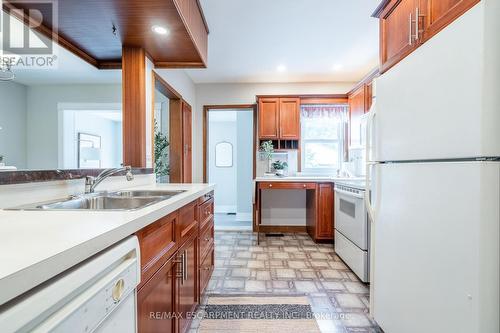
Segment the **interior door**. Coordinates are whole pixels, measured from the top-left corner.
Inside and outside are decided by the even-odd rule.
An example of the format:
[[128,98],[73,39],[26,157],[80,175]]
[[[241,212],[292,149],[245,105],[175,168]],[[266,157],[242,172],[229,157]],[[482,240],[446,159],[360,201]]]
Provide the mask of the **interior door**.
[[191,313],[195,310],[197,303],[197,279],[198,269],[196,247],[197,237],[196,237],[189,241],[179,250],[178,259],[181,263],[182,268],[180,271],[182,276],[177,280],[178,284],[178,311],[181,316],[178,322],[179,333],[185,333],[191,321],[188,316]]
[[183,101],[182,112],[182,123],[183,129],[182,133],[183,149],[183,183],[192,183],[192,110],[190,105]]
[[279,109],[279,135],[280,139],[293,140],[298,140],[300,137],[300,98],[280,98]]
[[260,98],[259,101],[258,119],[259,121],[259,138],[270,139],[277,139],[279,135],[278,131],[279,123],[279,98]]
[[[137,293],[138,313],[138,331],[142,333],[169,333],[174,332],[174,317],[169,317],[168,314],[173,314],[175,310],[174,307],[174,299],[175,271],[176,265],[171,258],[152,276],[150,280],[145,283]],[[160,314],[158,318],[155,317],[151,318],[151,313],[156,314]]]

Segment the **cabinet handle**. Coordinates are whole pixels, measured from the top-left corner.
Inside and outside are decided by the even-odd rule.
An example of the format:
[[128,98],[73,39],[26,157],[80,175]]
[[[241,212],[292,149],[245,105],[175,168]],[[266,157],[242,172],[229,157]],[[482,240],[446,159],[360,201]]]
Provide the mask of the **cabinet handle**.
[[273,185],[271,184],[269,184],[270,189]]
[[413,44],[413,33],[412,29],[413,25],[412,13],[410,11],[409,18],[409,27],[408,42],[410,46]]
[[208,242],[209,240],[210,242],[210,238],[205,238],[204,240]]
[[186,281],[188,278],[187,265],[188,267],[187,262],[187,251],[184,251],[184,259],[183,276],[183,281]]
[[415,41],[417,41],[418,43],[419,37],[419,20],[420,16],[419,13],[419,9],[420,8],[416,7],[415,14],[416,15],[415,20]]
[[306,184],[303,184],[303,188],[306,188]]
[[205,267],[204,270],[208,271],[209,269],[210,271],[210,267]]

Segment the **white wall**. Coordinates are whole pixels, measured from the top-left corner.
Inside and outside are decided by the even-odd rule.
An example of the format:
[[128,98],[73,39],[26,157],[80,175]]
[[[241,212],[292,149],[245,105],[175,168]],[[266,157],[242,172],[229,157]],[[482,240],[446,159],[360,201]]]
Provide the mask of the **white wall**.
[[181,69],[155,69],[155,73],[156,72],[183,97],[184,100],[191,105],[194,110],[196,103],[196,87],[191,78],[187,75],[185,71]]
[[237,220],[248,221],[252,219],[253,177],[253,110],[246,111],[235,111],[237,118],[236,124],[237,140],[236,158],[238,167],[237,172],[237,190],[236,194],[237,200]]
[[202,165],[203,157],[202,147],[203,143],[202,130],[203,126],[202,122],[203,110],[203,105],[243,104],[252,104],[256,102],[256,95],[275,94],[341,94],[346,93],[356,84],[352,82],[344,83],[272,83],[268,84],[264,83],[212,84],[196,84],[196,107],[193,111],[193,182],[201,182],[203,179]]
[[121,84],[107,84],[105,85],[47,85],[29,86],[27,90],[27,168],[32,169],[56,169],[58,166],[58,103],[121,103]]
[[4,155],[4,163],[10,166],[14,166],[20,169],[26,168],[26,120],[27,112],[26,101],[27,87],[21,84],[10,82],[0,82],[0,128],[0,155]]
[[[215,213],[237,213],[237,181],[238,161],[236,157],[236,152],[238,151],[237,132],[236,111],[214,111],[209,113],[209,121],[210,127],[209,131],[208,152],[209,165],[208,170],[208,182],[217,184],[215,191]],[[232,167],[215,167],[215,148],[216,144],[223,141],[233,144],[233,163]],[[218,119],[221,114],[223,119]]]

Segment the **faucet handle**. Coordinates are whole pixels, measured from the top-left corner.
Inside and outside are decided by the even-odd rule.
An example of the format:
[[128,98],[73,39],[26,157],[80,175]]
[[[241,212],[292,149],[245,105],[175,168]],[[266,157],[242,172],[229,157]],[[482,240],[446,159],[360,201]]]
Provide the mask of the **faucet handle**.
[[132,181],[134,179],[134,175],[132,174],[132,170],[131,166],[127,166],[125,167],[126,171],[126,177],[127,181]]

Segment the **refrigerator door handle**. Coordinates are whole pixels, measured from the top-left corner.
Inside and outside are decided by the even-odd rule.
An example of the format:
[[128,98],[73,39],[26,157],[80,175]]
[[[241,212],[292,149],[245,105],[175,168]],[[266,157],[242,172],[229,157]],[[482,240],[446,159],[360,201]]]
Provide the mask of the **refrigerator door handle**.
[[373,207],[371,203],[370,195],[371,183],[371,175],[370,173],[371,167],[378,163],[371,161],[371,155],[373,155],[372,134],[373,123],[376,115],[376,109],[374,104],[370,111],[369,116],[367,120],[366,131],[366,141],[365,145],[366,161],[366,186],[364,195],[365,203],[366,208],[369,216],[372,222],[374,222],[374,211]]

